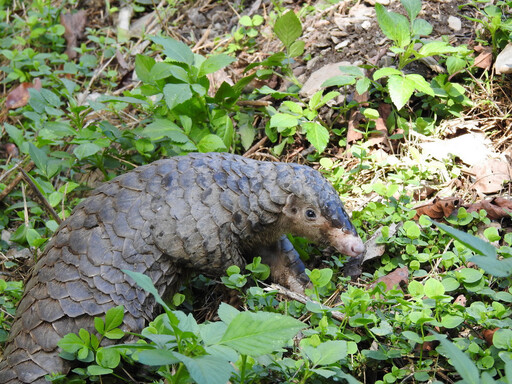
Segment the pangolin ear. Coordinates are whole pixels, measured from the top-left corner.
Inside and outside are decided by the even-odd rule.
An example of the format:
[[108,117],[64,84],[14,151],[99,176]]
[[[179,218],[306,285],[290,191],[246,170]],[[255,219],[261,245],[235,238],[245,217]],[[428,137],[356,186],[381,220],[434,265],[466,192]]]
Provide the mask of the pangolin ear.
[[294,194],[290,194],[287,198],[285,204],[283,208],[283,212],[286,216],[291,217],[296,217],[300,210],[300,202],[299,198],[295,195]]

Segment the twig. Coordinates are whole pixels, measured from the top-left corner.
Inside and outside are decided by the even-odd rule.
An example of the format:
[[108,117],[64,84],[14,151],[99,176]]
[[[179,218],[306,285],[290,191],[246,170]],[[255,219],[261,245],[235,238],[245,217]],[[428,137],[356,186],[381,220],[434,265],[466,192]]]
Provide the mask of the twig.
[[[42,194],[34,183],[26,171],[22,168],[21,171],[22,175],[24,179],[30,186],[33,192],[56,222],[60,225],[62,221],[61,219],[53,208],[47,200]],[[28,217],[28,213],[27,211],[27,215]],[[25,200],[25,195],[24,198]]]
[[207,29],[202,36],[197,42],[192,49],[193,52],[196,53],[198,52],[202,45],[207,39],[211,31],[211,24],[210,24]]
[[259,148],[263,146],[263,145],[266,141],[268,137],[266,136],[265,136],[255,144],[247,151],[245,152],[243,156],[246,157],[248,157],[258,150]]
[[[18,184],[23,178],[23,174],[19,173],[9,185],[1,192],[0,193],[0,201],[2,201]],[[27,164],[27,165],[25,170],[28,172],[33,168],[35,164],[31,161]]]

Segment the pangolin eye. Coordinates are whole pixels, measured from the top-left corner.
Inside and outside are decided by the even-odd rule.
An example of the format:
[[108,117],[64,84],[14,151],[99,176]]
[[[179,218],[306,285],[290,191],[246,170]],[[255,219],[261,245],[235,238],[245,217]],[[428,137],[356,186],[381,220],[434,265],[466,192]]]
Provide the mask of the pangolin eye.
[[317,216],[315,211],[310,209],[307,209],[305,212],[306,218],[310,219],[313,220],[311,219],[316,219]]

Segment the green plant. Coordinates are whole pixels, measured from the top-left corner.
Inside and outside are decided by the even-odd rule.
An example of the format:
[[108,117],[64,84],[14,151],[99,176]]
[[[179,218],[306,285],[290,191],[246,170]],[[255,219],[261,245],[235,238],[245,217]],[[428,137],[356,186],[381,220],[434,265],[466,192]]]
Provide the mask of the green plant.
[[229,44],[227,48],[227,53],[231,53],[239,51],[247,47],[249,52],[253,52],[256,47],[256,38],[259,32],[257,28],[261,26],[264,22],[263,17],[259,15],[249,16],[245,15],[239,18],[239,24],[242,26],[232,33],[233,38],[234,42]]

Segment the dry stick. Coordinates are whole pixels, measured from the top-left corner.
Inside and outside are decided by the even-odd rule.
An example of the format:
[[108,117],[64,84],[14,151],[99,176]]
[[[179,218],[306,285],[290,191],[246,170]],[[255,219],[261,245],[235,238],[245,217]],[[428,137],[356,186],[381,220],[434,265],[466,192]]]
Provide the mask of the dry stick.
[[23,177],[28,184],[29,184],[37,198],[38,198],[43,205],[51,216],[53,217],[56,222],[60,225],[62,221],[61,219],[53,208],[47,200],[41,193],[28,174],[24,169],[20,169]]
[[197,42],[192,49],[193,52],[196,53],[200,50],[201,47],[207,39],[211,31],[211,24],[210,24],[205,32],[202,36]]
[[248,150],[244,153],[243,157],[248,157],[259,149],[266,141],[268,137],[266,136],[261,139]]
[[[2,201],[18,184],[23,178],[23,174],[19,173],[11,183],[1,192],[0,193],[0,201]],[[31,161],[26,165],[26,171],[28,172],[33,168],[35,164]]]

